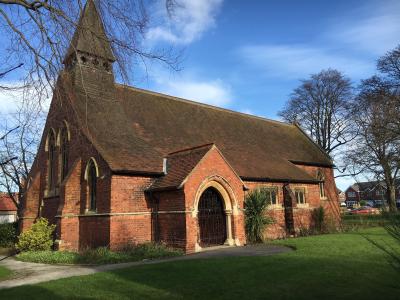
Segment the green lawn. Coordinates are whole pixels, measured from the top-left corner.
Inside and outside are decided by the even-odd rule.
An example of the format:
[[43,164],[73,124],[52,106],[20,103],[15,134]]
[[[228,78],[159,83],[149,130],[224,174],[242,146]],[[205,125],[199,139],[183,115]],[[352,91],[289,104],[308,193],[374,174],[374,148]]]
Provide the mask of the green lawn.
[[0,281],[5,280],[9,277],[11,276],[12,272],[8,269],[2,266],[0,266]]
[[353,233],[316,236],[273,242],[279,244],[288,244],[298,250],[292,252],[266,257],[218,258],[206,260],[199,260],[171,262],[154,265],[149,265],[87,276],[65,279],[32,286],[28,286],[0,291],[0,299],[71,299],[75,298],[130,299],[257,299],[400,299],[400,272],[392,262],[386,252],[369,241],[365,237],[392,251],[400,251],[399,245],[381,228],[374,228],[363,231],[363,234]]

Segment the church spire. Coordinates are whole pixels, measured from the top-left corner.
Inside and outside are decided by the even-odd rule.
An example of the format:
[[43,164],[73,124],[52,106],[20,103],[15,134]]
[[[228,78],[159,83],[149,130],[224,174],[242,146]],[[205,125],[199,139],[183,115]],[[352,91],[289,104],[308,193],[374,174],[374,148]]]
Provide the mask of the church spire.
[[81,14],[76,31],[75,32],[63,62],[68,70],[69,69],[73,68],[76,64],[108,72],[108,73],[112,73],[112,64],[115,60],[108,38],[107,38],[101,18],[93,0],[88,0]]

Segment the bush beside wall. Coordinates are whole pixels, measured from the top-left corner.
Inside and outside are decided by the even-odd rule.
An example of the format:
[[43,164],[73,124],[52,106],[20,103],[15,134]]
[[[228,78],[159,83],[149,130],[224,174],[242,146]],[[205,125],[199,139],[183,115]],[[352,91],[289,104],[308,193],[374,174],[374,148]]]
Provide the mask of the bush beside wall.
[[17,239],[17,223],[6,223],[4,224],[0,224],[0,247],[9,248],[9,247],[13,247]]
[[55,225],[49,225],[48,220],[44,218],[40,218],[34,223],[30,229],[20,234],[18,238],[18,242],[16,245],[16,249],[21,252],[28,251],[42,251],[51,250],[53,243],[53,233],[55,229]]

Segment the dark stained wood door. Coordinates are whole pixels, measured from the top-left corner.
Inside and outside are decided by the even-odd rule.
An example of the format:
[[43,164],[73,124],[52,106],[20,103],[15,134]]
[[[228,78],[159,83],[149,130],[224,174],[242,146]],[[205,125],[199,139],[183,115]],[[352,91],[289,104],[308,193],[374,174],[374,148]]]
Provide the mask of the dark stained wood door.
[[220,245],[224,244],[226,240],[226,218],[224,210],[223,201],[221,196],[217,190],[213,188],[207,188],[203,193],[200,198],[198,208],[199,236],[200,234],[200,247],[206,247]]

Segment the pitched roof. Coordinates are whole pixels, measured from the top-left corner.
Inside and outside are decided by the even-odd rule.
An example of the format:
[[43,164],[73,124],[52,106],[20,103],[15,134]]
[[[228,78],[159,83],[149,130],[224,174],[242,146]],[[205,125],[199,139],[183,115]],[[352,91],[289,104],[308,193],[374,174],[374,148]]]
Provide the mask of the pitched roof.
[[9,196],[8,194],[0,192],[0,211],[17,211],[17,210],[16,206],[12,200]]
[[178,188],[183,182],[200,161],[213,146],[213,144],[208,144],[196,147],[185,149],[168,154],[166,158],[167,166],[166,165],[167,171],[166,175],[156,180],[150,188],[150,190],[156,190],[172,188]]
[[74,100],[72,101],[86,131],[88,136],[114,172],[162,174],[162,160],[171,152],[204,144],[214,143],[223,154],[241,178],[245,179],[305,181],[313,181],[317,180],[296,166],[292,161],[327,166],[332,166],[331,159],[296,126],[232,111],[196,102],[139,89],[116,84],[105,94],[92,95],[77,91],[77,87],[71,87],[67,73],[62,76],[62,81],[67,90],[74,91]]
[[78,23],[77,28],[71,41],[70,46],[65,56],[65,60],[72,54],[79,51],[95,55],[106,59],[110,61],[115,61],[115,58],[112,52],[110,44],[106,35],[103,23],[93,0],[88,0],[82,12]]
[[[350,186],[353,189],[358,192],[364,192],[371,191],[375,189],[379,186],[382,188],[386,188],[386,183],[383,181],[368,181],[366,182],[358,182]],[[395,186],[396,186],[400,185],[400,179],[396,179],[395,182]]]

